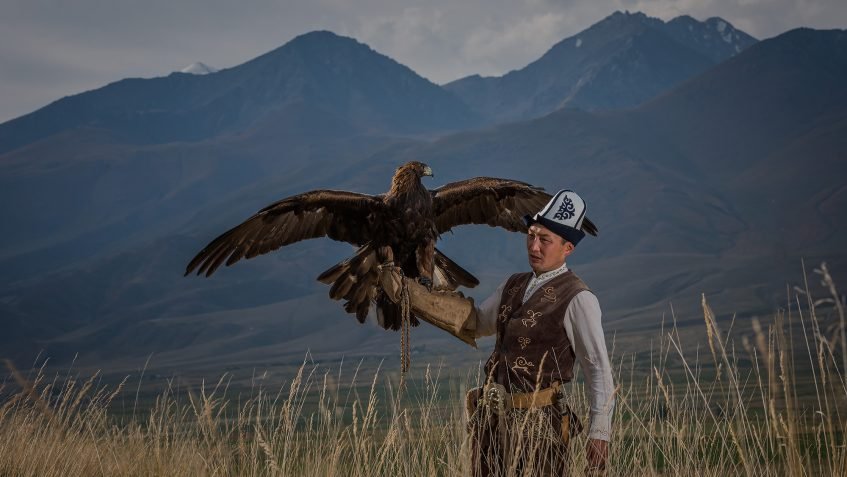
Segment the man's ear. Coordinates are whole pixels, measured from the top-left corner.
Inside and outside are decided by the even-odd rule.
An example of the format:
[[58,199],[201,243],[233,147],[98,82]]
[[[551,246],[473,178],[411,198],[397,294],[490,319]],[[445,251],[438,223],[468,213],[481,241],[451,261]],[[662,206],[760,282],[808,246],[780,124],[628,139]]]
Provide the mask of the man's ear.
[[564,247],[565,245],[565,249],[566,257],[572,253],[575,249],[575,246],[570,241],[566,241]]

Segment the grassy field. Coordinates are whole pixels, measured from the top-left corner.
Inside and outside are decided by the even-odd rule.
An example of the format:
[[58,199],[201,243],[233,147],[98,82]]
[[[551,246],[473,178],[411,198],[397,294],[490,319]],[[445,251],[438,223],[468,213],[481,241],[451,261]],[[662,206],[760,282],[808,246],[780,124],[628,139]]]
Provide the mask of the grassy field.
[[[329,370],[305,363],[281,389],[231,388],[226,374],[215,382],[193,387],[170,384],[150,399],[139,398],[140,383],[103,384],[99,376],[47,378],[44,372],[25,377],[7,362],[9,373],[0,390],[0,476],[165,475],[169,476],[240,475],[446,476],[470,474],[463,392],[479,380],[478,372],[417,365],[401,389],[394,373]],[[655,337],[653,349],[638,355],[614,357],[617,404],[608,475],[842,475],[847,466],[847,401],[844,304],[824,267],[815,273],[831,296],[811,297],[808,288],[795,290],[793,305],[763,320],[721,331],[705,298],[703,304],[705,345],[701,350],[684,344],[672,322]],[[571,444],[573,473],[580,476],[585,465],[585,432]],[[578,416],[588,416],[583,384],[578,379],[568,388]]]

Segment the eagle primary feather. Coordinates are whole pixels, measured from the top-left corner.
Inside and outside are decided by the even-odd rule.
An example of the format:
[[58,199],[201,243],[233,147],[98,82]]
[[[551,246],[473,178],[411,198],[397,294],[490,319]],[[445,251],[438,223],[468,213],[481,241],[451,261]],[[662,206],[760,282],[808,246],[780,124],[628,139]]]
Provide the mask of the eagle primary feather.
[[[421,182],[421,177],[433,175],[426,164],[414,161],[397,168],[388,193],[377,196],[344,191],[317,190],[282,199],[264,208],[242,223],[214,239],[188,264],[185,274],[212,275],[222,263],[228,266],[242,259],[249,259],[301,240],[323,237],[350,243],[359,247],[355,254],[322,273],[317,280],[331,285],[330,297],[337,300],[345,299],[345,310],[364,323],[372,303],[376,304],[378,319],[384,328],[400,329],[400,308],[379,292],[377,265],[392,259],[408,277],[429,279],[439,288],[475,287],[479,282],[476,278],[434,247],[438,236],[457,226],[467,224],[486,224],[517,232],[527,232],[522,218],[541,209],[552,197],[541,189],[515,180],[480,177],[447,184],[432,191],[427,190]],[[592,235],[598,234],[595,225],[586,218],[582,229]],[[417,325],[417,319],[412,315],[412,324]]]

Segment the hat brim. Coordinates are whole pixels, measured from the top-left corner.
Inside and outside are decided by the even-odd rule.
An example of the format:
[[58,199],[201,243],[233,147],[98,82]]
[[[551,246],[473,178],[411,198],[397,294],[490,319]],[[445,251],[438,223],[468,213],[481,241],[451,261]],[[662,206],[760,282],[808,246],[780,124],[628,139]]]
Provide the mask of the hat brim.
[[575,246],[587,235],[581,230],[553,221],[542,216],[535,217],[528,215],[524,215],[524,221],[527,227],[537,223],[541,225],[570,242]]

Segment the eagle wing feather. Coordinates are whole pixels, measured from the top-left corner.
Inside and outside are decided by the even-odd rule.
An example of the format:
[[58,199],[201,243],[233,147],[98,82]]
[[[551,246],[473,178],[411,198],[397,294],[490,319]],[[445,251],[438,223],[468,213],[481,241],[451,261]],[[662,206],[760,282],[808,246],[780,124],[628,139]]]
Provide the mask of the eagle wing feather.
[[523,221],[523,215],[534,213],[541,209],[551,197],[540,188],[520,181],[486,177],[477,177],[471,179],[450,183],[433,190],[433,204],[436,226],[440,234],[449,231],[455,226],[467,224],[487,224],[493,227],[502,227],[513,232],[526,232],[526,227]]
[[374,222],[368,219],[369,215],[382,213],[384,206],[381,194],[376,196],[345,191],[325,190],[315,190],[283,199],[267,206],[239,225],[220,235],[211,242],[188,264],[185,276],[197,269],[197,274],[209,276],[224,262],[228,266],[244,258],[249,259],[299,241],[313,238],[326,237],[360,246],[370,240],[373,232],[369,226]]
[[[450,231],[455,226],[467,224],[486,224],[493,227],[501,227],[514,232],[526,232],[527,228],[523,218],[536,213],[546,205],[552,197],[541,188],[521,181],[487,177],[478,177],[451,183],[433,190],[433,205],[436,225],[439,234]],[[583,221],[582,230],[591,235],[597,235],[598,231],[595,225],[586,217]]]

